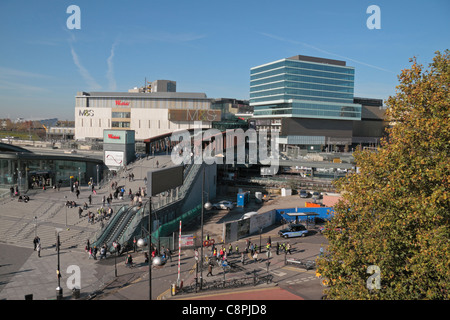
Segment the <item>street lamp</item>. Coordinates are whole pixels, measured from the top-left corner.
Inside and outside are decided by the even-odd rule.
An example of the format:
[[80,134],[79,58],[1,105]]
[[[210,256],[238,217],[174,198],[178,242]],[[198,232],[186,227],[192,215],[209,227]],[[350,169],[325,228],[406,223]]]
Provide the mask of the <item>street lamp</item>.
[[34,217],[35,227],[35,239],[37,236],[37,216]]
[[65,214],[66,212],[65,216],[66,220],[65,218],[65,225],[67,228],[67,197],[66,195],[64,196],[65,200]]
[[[205,203],[204,201],[204,197],[205,191],[204,192],[205,180],[205,167],[203,167],[202,184],[202,200],[201,206],[202,204],[201,211],[201,244],[200,271],[200,290],[202,290],[203,282],[203,264],[204,254],[203,250],[204,228],[204,209],[209,210],[210,210],[212,206],[210,202]],[[208,199],[209,197],[209,192],[208,194]]]
[[60,284],[61,273],[60,270],[60,238],[59,233],[63,230],[59,228],[56,228],[56,239],[57,259],[57,269],[56,271],[57,275],[57,279],[58,287],[56,288],[57,294],[57,300],[62,300],[63,296],[63,290]]
[[117,277],[117,257],[118,253],[117,246],[118,243],[115,241],[113,242],[113,246],[115,249],[115,253],[116,253],[114,257],[115,257],[114,261],[115,271],[115,277]]
[[99,166],[97,163],[96,167],[97,173],[97,188],[100,188],[98,187],[99,185]]

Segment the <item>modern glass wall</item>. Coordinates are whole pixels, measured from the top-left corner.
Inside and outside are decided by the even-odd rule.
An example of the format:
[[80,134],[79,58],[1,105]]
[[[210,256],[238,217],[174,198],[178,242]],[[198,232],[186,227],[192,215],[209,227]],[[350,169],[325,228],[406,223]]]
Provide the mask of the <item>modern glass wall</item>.
[[361,120],[361,106],[356,104],[344,104],[322,103],[316,103],[309,101],[293,101],[295,102],[278,104],[255,106],[254,109],[254,116],[272,116],[276,115],[280,116],[282,115],[287,116],[307,118],[339,119],[348,120]]
[[[96,163],[92,162],[54,159],[25,159],[9,158],[7,159],[0,159],[0,188],[8,188],[12,186],[17,186],[22,190],[30,188],[46,186],[50,187],[61,181],[63,186],[68,186],[70,181],[80,180],[82,184],[87,184],[91,178],[95,182],[97,172]],[[101,169],[103,165],[99,165]]]
[[296,60],[284,59],[272,63],[252,68],[250,78],[250,104],[254,106],[254,116],[283,115],[297,117],[303,117],[337,119],[361,120],[361,105],[353,104],[354,88],[354,68],[352,67]]

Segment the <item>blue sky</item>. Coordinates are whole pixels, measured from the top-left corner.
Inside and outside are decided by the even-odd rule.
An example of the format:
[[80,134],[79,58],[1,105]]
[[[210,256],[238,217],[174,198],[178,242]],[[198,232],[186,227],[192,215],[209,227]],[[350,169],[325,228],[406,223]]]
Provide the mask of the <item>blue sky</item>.
[[[357,0],[353,1],[247,0],[224,0],[122,1],[0,0],[0,118],[41,118],[54,117],[73,120],[75,97],[77,91],[127,91],[131,88],[143,85],[145,80],[167,79],[176,81],[178,92],[205,92],[209,98],[226,98],[248,99],[250,67],[300,54],[347,61],[347,65],[355,67],[355,96],[386,99],[394,93],[400,71],[410,66],[409,59],[415,55],[424,66],[430,63],[436,50],[450,49],[450,0],[404,1]],[[81,30],[68,30],[66,23],[70,15],[66,11],[69,5],[78,5],[81,11]],[[365,12],[370,5],[378,5],[381,11],[381,29],[368,30],[366,22],[371,15]]]

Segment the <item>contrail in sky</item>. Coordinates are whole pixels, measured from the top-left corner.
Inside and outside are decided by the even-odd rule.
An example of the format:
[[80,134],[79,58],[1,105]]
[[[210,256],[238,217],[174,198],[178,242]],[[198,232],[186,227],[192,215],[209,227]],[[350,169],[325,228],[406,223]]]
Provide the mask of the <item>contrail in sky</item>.
[[107,60],[107,64],[108,68],[106,76],[108,80],[109,84],[109,90],[111,91],[115,91],[117,87],[117,86],[114,75],[114,67],[113,60],[115,53],[115,49],[118,44],[118,40],[116,40],[113,44],[111,50],[110,55]]
[[327,51],[316,47],[312,45],[303,42],[282,38],[271,34],[265,33],[260,33],[263,35],[267,37],[281,41],[304,46],[308,47],[323,53],[326,54],[334,56],[363,65],[372,68],[382,71],[395,74],[395,73],[390,70],[386,69],[373,65],[353,59],[346,57],[333,53]]
[[78,56],[75,51],[73,47],[71,45],[71,52],[73,59],[73,60],[79,71],[81,75],[84,79],[89,87],[90,90],[99,90],[101,87],[90,74],[89,72],[81,63]]

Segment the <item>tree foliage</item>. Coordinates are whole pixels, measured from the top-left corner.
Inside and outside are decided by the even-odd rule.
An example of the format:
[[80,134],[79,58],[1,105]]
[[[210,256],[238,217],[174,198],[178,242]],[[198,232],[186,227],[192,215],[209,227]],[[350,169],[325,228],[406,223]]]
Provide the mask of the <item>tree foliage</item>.
[[[335,207],[335,214],[328,224],[327,236],[329,244],[324,257],[318,259],[318,273],[329,282],[325,292],[330,299],[450,299],[450,156],[450,96],[449,92],[450,74],[450,50],[443,53],[437,52],[427,71],[413,58],[411,67],[401,71],[395,96],[388,97],[386,119],[392,123],[376,152],[359,150],[354,153],[359,172],[338,180],[337,187],[343,194],[343,198]],[[379,267],[381,284],[380,289],[368,289],[367,280],[372,276],[366,271],[371,264]]]

